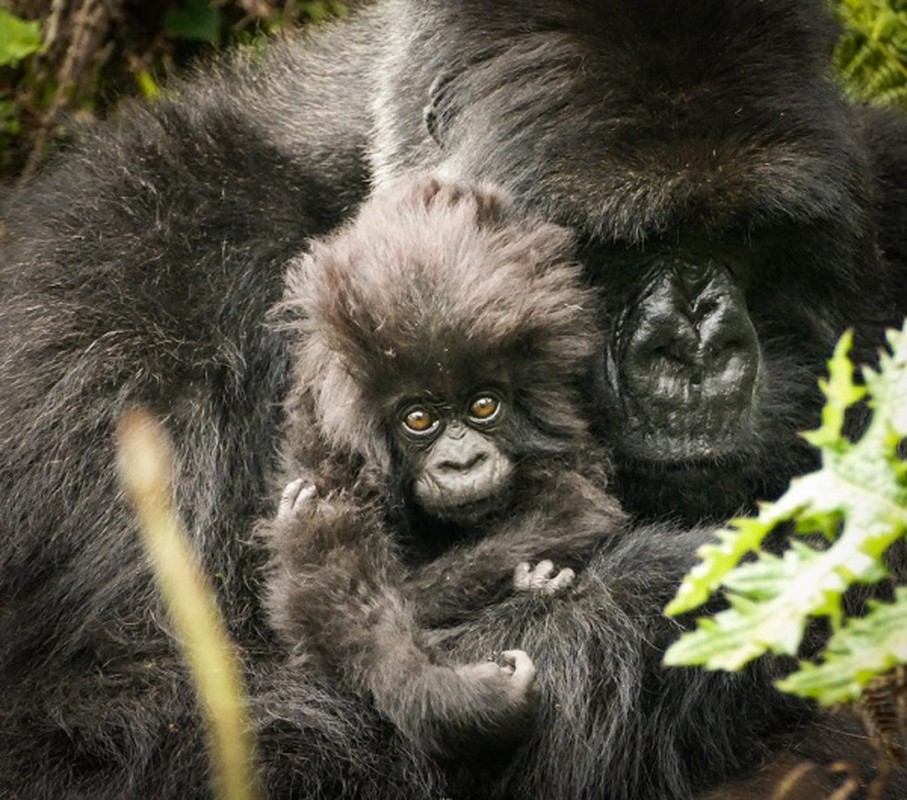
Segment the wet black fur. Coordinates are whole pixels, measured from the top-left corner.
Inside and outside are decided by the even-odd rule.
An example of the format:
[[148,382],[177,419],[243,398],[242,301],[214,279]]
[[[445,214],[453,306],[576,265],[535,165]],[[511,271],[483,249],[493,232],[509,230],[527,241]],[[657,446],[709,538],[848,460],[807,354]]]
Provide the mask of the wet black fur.
[[[112,428],[121,410],[140,401],[161,413],[176,441],[180,506],[247,664],[266,780],[276,797],[569,797],[682,799],[758,768],[774,749],[826,760],[848,750],[832,719],[813,727],[815,710],[772,691],[770,662],[737,676],[661,669],[660,656],[677,627],[659,615],[707,530],[642,523],[584,570],[579,597],[551,608],[536,598],[509,597],[479,614],[450,646],[456,659],[475,659],[516,643],[533,654],[550,704],[520,752],[495,766],[442,770],[357,698],[310,675],[290,674],[261,610],[263,550],[252,541],[251,522],[272,512],[275,496],[266,479],[278,461],[281,409],[289,379],[286,341],[264,324],[268,309],[280,298],[286,259],[349,216],[373,181],[432,166],[455,180],[500,182],[527,210],[575,229],[585,244],[589,274],[606,289],[600,325],[618,348],[634,297],[634,256],[692,229],[730,241],[746,267],[741,277],[763,357],[761,439],[730,462],[646,470],[631,462],[617,464],[620,497],[642,516],[719,517],[780,489],[789,476],[814,462],[794,432],[815,422],[815,378],[843,326],[856,327],[859,359],[872,360],[882,325],[899,324],[907,305],[907,124],[893,114],[850,107],[827,78],[830,36],[822,0],[627,0],[501,3],[490,0],[382,0],[306,42],[282,44],[197,75],[152,106],[132,105],[4,205],[0,288],[0,796],[27,799],[205,796],[205,763],[194,700],[113,473]],[[600,435],[610,439],[616,406],[603,373]]]

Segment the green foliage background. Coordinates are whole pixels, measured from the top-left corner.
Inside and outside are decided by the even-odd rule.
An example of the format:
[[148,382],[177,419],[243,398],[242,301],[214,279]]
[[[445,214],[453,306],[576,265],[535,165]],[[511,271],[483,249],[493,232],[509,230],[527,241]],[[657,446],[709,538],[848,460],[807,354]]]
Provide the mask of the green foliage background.
[[834,0],[833,5],[844,28],[844,33],[834,53],[834,64],[842,77],[846,91],[854,100],[895,105],[907,110],[907,0]]
[[[28,176],[40,166],[56,145],[77,135],[80,124],[102,115],[123,95],[154,97],[168,74],[225,46],[271,38],[348,11],[358,0],[162,0],[152,3],[134,0],[0,0],[0,184]],[[829,0],[842,23],[842,37],[832,59],[847,93],[856,100],[907,107],[907,0]]]

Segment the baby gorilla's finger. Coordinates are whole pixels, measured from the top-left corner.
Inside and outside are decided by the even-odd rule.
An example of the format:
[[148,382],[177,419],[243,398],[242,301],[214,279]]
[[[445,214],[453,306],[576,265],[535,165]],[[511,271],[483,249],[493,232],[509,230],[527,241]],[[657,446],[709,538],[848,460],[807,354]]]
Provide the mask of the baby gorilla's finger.
[[510,672],[516,688],[523,690],[529,689],[534,684],[536,677],[536,669],[533,661],[524,650],[510,650],[502,652],[501,657],[504,668]]
[[547,559],[538,563],[532,571],[530,578],[530,588],[535,589],[544,589],[548,583],[555,569],[553,562]]
[[513,575],[513,584],[515,589],[525,591],[531,589],[531,583],[530,578],[532,571],[529,562],[521,562],[515,567]]
[[459,665],[453,668],[455,673],[460,676],[472,680],[491,680],[497,678],[502,668],[496,661],[487,661],[463,665]]
[[316,489],[314,485],[310,484],[302,477],[293,481],[286,486],[283,491],[279,502],[278,511],[278,517],[285,517],[296,511],[309,501],[315,495]]
[[566,589],[572,584],[575,577],[575,572],[569,568],[563,568],[556,576],[546,583],[542,589],[545,594],[554,595]]

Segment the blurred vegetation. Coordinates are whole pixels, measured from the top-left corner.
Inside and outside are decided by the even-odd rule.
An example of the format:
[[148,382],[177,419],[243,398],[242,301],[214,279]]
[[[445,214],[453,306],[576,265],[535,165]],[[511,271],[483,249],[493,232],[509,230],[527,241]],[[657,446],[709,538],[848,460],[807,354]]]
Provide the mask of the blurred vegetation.
[[[155,97],[169,73],[224,46],[261,41],[347,12],[358,0],[162,0],[153,3],[142,0],[0,0],[0,182],[29,177],[55,146],[72,138],[79,124],[103,115],[121,95]],[[907,109],[907,0],[830,0],[841,21],[844,33],[833,57],[847,92],[857,100],[896,104]]]
[[357,0],[162,0],[153,3],[142,0],[0,0],[0,182],[29,177],[56,145],[72,138],[81,124],[103,116],[120,97],[130,95],[154,98],[169,74],[228,45],[256,43],[347,12]]
[[834,0],[833,5],[845,30],[834,54],[834,64],[843,78],[845,89],[854,100],[895,105],[907,110],[907,0]]
[[170,477],[173,473],[173,450],[164,428],[147,410],[137,408],[128,412],[120,419],[117,429],[118,463],[122,484],[136,509],[142,541],[194,682],[208,737],[213,796],[218,800],[260,800],[265,796],[256,776],[257,763],[256,745],[248,712],[240,662],[227,633],[227,625],[219,610],[209,577],[204,572],[174,505]]

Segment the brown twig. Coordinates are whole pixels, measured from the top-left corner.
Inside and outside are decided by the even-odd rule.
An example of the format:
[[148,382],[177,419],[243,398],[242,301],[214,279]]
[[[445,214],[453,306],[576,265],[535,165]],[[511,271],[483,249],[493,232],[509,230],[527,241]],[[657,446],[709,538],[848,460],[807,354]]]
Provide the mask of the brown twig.
[[[71,92],[78,84],[88,65],[99,52],[98,47],[103,40],[113,19],[119,15],[123,0],[78,0],[74,8],[69,41],[62,63],[56,74],[56,88],[49,105],[37,125],[31,148],[19,180],[20,184],[29,181],[39,167],[50,132],[71,100]],[[49,18],[44,30],[44,45],[49,50],[62,37],[66,0],[54,0]]]

